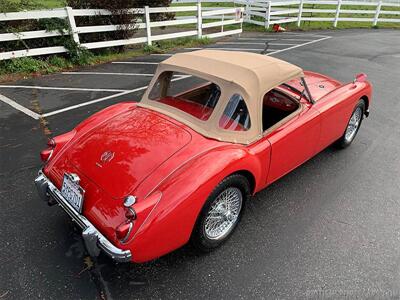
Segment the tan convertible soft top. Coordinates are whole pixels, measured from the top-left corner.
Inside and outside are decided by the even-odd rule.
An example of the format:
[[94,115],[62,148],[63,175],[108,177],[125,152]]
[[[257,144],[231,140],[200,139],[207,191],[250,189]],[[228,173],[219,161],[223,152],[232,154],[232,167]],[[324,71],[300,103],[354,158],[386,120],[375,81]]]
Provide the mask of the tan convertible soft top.
[[[201,50],[197,51],[176,54],[160,63],[147,91],[138,105],[156,110],[172,117],[184,123],[195,130],[208,137],[224,141],[247,144],[257,140],[262,134],[262,103],[263,97],[268,91],[281,84],[295,78],[302,77],[303,73],[302,69],[285,61],[259,54],[244,52],[213,50]],[[148,95],[160,74],[165,71],[174,71],[194,75],[218,84],[221,89],[220,99],[211,116],[207,121],[202,121],[173,107],[148,99]],[[245,100],[250,114],[251,126],[248,131],[231,131],[218,127],[219,120],[231,96],[236,93],[241,94]]]

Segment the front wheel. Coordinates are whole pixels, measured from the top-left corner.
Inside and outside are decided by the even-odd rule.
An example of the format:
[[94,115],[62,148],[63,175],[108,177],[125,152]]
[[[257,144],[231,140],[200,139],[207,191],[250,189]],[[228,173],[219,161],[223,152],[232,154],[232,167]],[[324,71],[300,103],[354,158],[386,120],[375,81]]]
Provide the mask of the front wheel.
[[364,100],[360,99],[355,108],[351,116],[345,131],[342,137],[336,142],[336,146],[340,148],[345,148],[349,146],[353,141],[355,137],[357,134],[362,122],[365,110],[365,105]]
[[208,198],[199,216],[191,237],[191,242],[194,247],[203,252],[208,252],[219,246],[229,238],[239,222],[243,210],[244,200],[249,197],[250,193],[248,180],[243,176],[239,174],[234,174],[221,181]]

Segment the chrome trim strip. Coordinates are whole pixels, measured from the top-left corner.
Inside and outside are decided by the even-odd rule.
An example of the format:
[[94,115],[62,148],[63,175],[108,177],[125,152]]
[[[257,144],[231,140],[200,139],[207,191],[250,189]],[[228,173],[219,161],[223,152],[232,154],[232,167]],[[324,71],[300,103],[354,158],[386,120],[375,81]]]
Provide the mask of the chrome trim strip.
[[115,246],[105,237],[101,233],[93,224],[82,215],[77,212],[66,200],[61,194],[61,193],[48,178],[44,175],[42,171],[40,170],[36,179],[35,180],[35,184],[42,199],[48,201],[52,198],[57,201],[57,202],[70,217],[81,227],[83,231],[82,235],[88,251],[91,256],[97,256],[100,249],[117,262],[129,262],[132,257],[130,250],[123,250]]
[[133,223],[131,220],[130,223],[129,229],[127,234],[124,238],[124,239],[121,240],[121,244],[122,242],[124,245],[129,238],[133,227]]

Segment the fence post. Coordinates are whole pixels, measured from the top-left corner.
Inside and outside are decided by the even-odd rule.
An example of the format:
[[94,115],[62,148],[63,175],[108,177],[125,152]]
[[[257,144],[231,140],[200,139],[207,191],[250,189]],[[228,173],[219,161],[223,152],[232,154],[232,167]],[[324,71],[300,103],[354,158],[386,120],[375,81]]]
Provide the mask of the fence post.
[[250,22],[248,21],[252,18],[251,17],[249,14],[249,10],[250,0],[246,0],[245,11],[245,18],[246,22]]
[[199,39],[203,38],[202,37],[202,11],[201,0],[198,0],[197,7],[197,34]]
[[375,16],[374,17],[373,26],[376,26],[377,25],[380,13],[382,4],[382,1],[380,0],[377,5],[376,10]]
[[78,34],[75,20],[73,12],[73,9],[70,7],[65,7],[66,12],[69,26],[74,42],[78,44],[79,46],[80,42],[79,36]]
[[145,6],[144,8],[145,12],[145,22],[146,26],[147,40],[147,45],[152,45],[151,30],[151,22],[150,15],[149,6]]
[[339,17],[341,6],[341,4],[342,0],[338,0],[336,12],[333,26],[336,27],[337,27],[337,25]]
[[300,0],[299,7],[298,18],[297,22],[297,26],[300,27],[301,23],[301,20],[303,8],[303,0]]
[[265,28],[268,29],[270,25],[270,19],[271,7],[271,3],[270,1],[266,1],[267,5],[265,15]]

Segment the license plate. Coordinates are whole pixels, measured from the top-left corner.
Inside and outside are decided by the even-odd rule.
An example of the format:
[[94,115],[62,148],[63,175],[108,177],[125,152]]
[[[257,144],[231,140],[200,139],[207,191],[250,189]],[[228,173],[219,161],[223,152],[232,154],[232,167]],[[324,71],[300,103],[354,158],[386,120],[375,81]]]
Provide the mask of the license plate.
[[68,176],[68,174],[65,174],[64,177],[61,192],[62,195],[75,210],[80,213],[82,212],[83,196],[83,189]]

